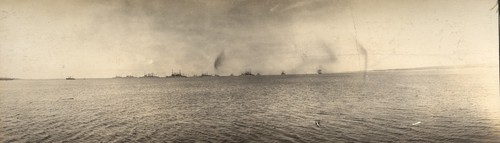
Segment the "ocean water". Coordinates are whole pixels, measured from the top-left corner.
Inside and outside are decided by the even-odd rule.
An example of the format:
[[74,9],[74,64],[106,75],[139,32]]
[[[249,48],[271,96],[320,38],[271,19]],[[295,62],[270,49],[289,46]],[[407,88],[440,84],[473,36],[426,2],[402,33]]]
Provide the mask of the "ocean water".
[[362,74],[337,74],[270,76],[249,77],[130,79],[93,79],[68,81],[64,80],[28,80],[0,81],[0,142],[194,142],[383,142],[500,142],[500,106],[498,68],[484,70],[413,70],[370,72],[364,81]]

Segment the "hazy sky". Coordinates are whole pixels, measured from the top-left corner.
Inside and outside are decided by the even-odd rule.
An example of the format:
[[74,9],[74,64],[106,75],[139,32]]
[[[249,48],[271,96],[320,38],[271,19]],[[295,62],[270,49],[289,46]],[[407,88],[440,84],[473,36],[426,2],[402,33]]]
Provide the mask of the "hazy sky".
[[[246,70],[263,74],[278,74],[282,71],[289,73],[314,73],[319,67],[326,72],[339,72],[363,70],[364,62],[363,47],[366,52],[368,70],[379,69],[485,64],[498,64],[498,18],[494,0],[242,0],[46,0],[0,0],[0,77],[35,78],[61,78],[72,75],[78,78],[89,77],[108,77],[127,74],[138,75],[149,72],[153,72],[163,75],[169,74],[171,70],[181,70],[186,74],[217,73],[224,75],[232,73],[237,74]],[[214,69],[214,61],[220,53],[224,53],[224,59],[218,68]]]

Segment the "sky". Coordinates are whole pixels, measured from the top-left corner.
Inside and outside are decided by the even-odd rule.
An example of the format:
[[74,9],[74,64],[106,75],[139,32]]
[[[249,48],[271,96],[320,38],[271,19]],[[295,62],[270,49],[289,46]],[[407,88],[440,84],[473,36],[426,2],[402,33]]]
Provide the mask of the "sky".
[[443,66],[481,65],[498,65],[498,14],[495,0],[306,0],[108,0],[0,0],[0,77],[31,78],[37,79],[73,77],[82,78],[111,77],[118,75],[133,75],[137,76],[152,72],[162,76],[181,70],[188,75],[204,73],[226,75],[250,71],[263,74],[279,74],[283,71],[296,74],[315,73],[318,68],[329,73],[369,70]]

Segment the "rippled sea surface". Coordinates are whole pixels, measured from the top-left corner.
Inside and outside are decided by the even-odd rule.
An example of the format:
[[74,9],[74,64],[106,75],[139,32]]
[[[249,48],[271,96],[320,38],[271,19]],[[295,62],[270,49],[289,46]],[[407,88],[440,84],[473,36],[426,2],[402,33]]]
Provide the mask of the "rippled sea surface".
[[239,142],[243,141],[258,142],[359,142],[363,141],[384,142],[388,141],[403,142],[500,142],[500,105],[498,75],[498,68],[468,72],[444,70],[427,70],[370,72],[364,81],[362,74],[334,74],[240,77],[157,79],[94,79],[67,81],[63,80],[28,80],[0,81],[0,142],[8,142],[166,142]]

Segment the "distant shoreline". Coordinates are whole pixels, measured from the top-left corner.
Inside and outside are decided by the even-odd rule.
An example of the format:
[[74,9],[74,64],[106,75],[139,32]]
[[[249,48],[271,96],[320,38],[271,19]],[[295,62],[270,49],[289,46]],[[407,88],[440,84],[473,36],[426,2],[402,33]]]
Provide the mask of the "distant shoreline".
[[[451,70],[462,69],[483,68],[499,68],[499,66],[491,65],[465,65],[461,66],[434,66],[424,67],[406,68],[384,69],[371,70],[363,71],[351,71],[341,72],[323,73],[324,75],[341,74],[366,73],[377,72],[386,72],[407,71],[412,71],[433,70]],[[25,79],[21,78],[12,78],[0,77],[0,81],[21,80],[65,80],[65,78],[45,78],[47,79],[41,78],[29,78]],[[143,78],[139,77],[129,78],[125,78],[105,77],[100,77],[96,78],[76,78],[76,80],[82,80],[103,79],[162,79],[166,77],[150,78]],[[316,75],[318,74],[306,73],[300,73],[298,74],[285,74],[287,75],[273,74],[265,75],[253,76],[251,77],[268,76],[286,76],[307,75]],[[189,78],[210,78],[231,77],[247,77],[245,76],[241,76],[237,75],[233,76],[227,75],[223,75],[225,76],[213,76],[207,77],[195,76],[197,77],[192,76],[186,77]]]
[[14,78],[8,78],[0,77],[0,80],[17,80]]

